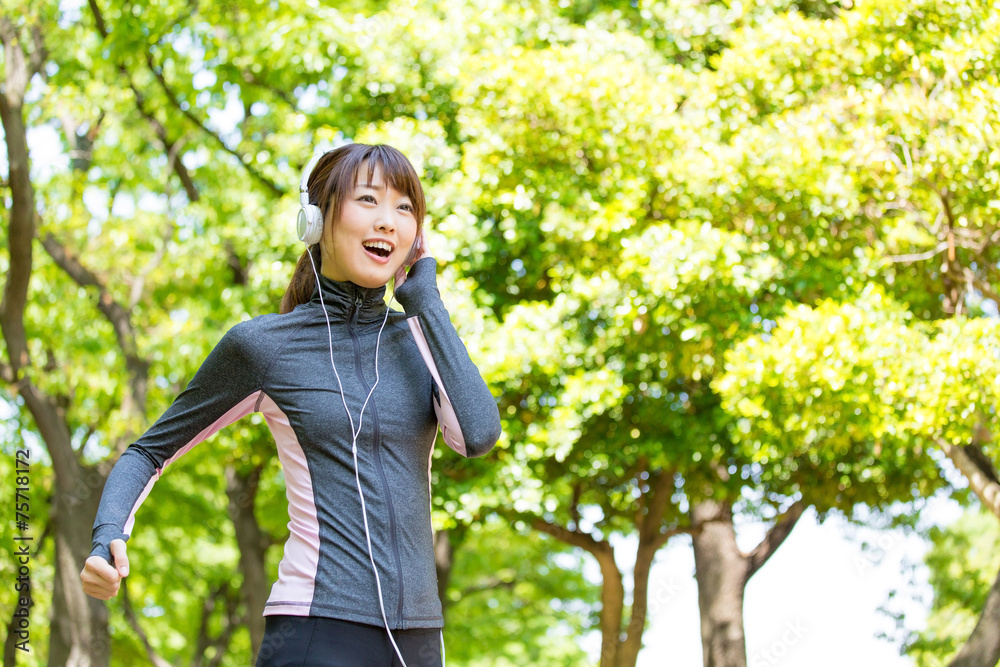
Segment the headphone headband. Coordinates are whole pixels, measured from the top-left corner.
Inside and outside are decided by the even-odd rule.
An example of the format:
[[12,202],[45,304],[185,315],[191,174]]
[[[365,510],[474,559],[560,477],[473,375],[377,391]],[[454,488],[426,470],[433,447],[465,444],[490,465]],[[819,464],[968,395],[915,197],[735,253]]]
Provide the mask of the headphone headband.
[[304,168],[299,187],[300,197],[300,204],[303,206],[309,205],[308,182],[312,172],[318,162],[327,152],[316,152]]

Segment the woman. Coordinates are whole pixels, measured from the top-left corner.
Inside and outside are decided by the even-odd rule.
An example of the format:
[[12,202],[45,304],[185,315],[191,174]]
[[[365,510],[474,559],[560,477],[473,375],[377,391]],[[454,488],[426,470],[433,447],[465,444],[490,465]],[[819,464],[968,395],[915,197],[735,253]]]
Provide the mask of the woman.
[[[438,424],[447,444],[465,457],[488,453],[500,435],[497,405],[452,325],[436,286],[436,261],[429,255],[423,229],[425,199],[417,174],[405,156],[391,147],[350,144],[324,154],[303,175],[299,234],[307,243],[277,314],[262,315],[229,329],[182,393],[153,426],[118,459],[105,487],[94,526],[92,553],[81,573],[85,593],[104,600],[114,596],[129,568],[125,547],[139,506],[166,465],[221,428],[252,412],[262,412],[274,437],[285,476],[290,521],[283,559],[264,612],[266,628],[257,667],[284,665],[441,665],[442,612],[438,597],[430,517],[429,467]],[[388,309],[383,300],[386,283],[395,276],[394,293],[406,313]]]

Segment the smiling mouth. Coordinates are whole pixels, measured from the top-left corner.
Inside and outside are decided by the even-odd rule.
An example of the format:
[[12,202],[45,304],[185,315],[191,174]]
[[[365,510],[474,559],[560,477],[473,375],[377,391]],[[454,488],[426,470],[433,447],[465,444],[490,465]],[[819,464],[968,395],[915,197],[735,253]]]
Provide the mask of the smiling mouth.
[[392,246],[385,242],[381,241],[369,241],[362,244],[366,251],[381,258],[387,258],[392,252]]

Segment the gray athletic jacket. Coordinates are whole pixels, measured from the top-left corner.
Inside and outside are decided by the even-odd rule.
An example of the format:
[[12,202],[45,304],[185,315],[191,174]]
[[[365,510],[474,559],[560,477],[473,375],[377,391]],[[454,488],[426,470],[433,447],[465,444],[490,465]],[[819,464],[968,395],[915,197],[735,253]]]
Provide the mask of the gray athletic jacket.
[[[92,553],[112,561],[108,544],[115,538],[129,540],[137,510],[166,466],[223,427],[254,411],[262,413],[273,435],[285,477],[290,533],[264,613],[322,616],[378,625],[383,624],[365,533],[351,447],[351,429],[331,365],[327,328],[317,290],[311,299],[285,315],[266,314],[236,325],[225,334],[187,386],[155,424],[122,454],[107,481],[94,525]],[[438,424],[449,447],[470,458],[488,453],[501,435],[497,404],[456,333],[436,286],[436,261],[428,256],[415,263],[396,295],[406,314],[391,310],[382,336],[378,361],[379,383],[365,411],[357,445],[360,482],[365,498],[374,559],[379,573],[388,622],[393,629],[442,627],[443,621],[437,586],[430,516],[430,462]],[[362,404],[375,381],[375,340],[385,315],[384,288],[368,289],[319,277],[332,330],[334,358],[356,429]]]

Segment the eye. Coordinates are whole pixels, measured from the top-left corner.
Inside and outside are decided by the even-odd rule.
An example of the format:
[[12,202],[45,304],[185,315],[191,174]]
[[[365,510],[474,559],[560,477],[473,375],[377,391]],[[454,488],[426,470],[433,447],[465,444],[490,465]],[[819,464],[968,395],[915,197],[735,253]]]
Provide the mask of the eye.
[[372,203],[376,203],[375,199],[372,195],[366,194],[365,195],[361,195],[358,199],[360,201],[369,201]]
[[413,208],[412,205],[408,204],[402,204],[401,207],[402,208],[410,212],[413,212]]

